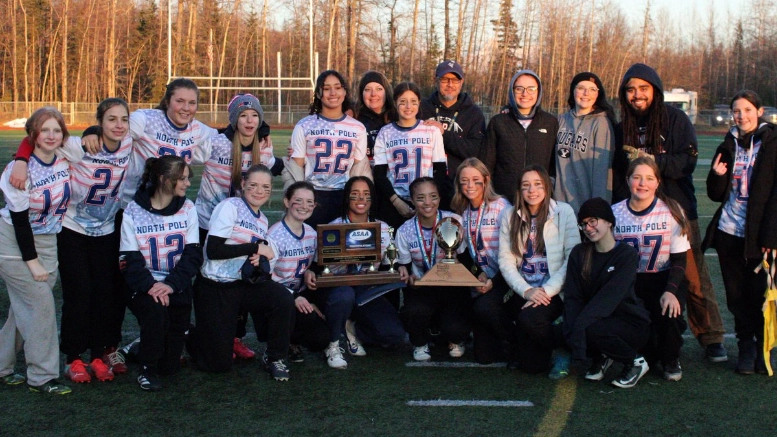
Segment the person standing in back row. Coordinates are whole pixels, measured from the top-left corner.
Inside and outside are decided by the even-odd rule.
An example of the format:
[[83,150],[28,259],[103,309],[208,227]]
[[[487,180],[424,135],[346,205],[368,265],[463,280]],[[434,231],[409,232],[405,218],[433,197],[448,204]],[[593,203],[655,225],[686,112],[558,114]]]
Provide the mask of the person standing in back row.
[[671,105],[664,103],[663,84],[657,72],[645,64],[638,63],[631,66],[624,75],[619,91],[622,122],[615,126],[615,149],[613,165],[613,204],[629,197],[625,173],[631,161],[643,156],[653,159],[659,167],[665,195],[681,204],[688,221],[691,251],[688,255],[686,278],[690,281],[687,298],[688,321],[694,335],[705,350],[707,358],[712,362],[727,362],[727,352],[722,343],[724,330],[715,294],[702,252],[696,200],[692,176],[697,160],[698,144],[694,128],[686,114]]
[[[485,144],[480,158],[493,176],[492,181],[495,191],[509,199],[514,199],[521,183],[520,176],[522,169],[529,165],[535,164],[541,165],[553,179],[556,171],[555,156],[555,147],[559,124],[556,117],[541,109],[543,89],[539,77],[532,70],[520,70],[512,77],[508,85],[509,105],[509,112],[494,115],[488,125]],[[552,185],[548,194],[553,190]]]
[[440,209],[448,210],[453,194],[453,182],[455,178],[455,171],[464,160],[471,157],[478,157],[484,140],[486,127],[485,118],[481,109],[467,93],[462,92],[465,75],[459,63],[453,60],[445,60],[437,66],[435,73],[435,81],[437,90],[421,103],[419,119],[427,120],[426,124],[438,127],[442,133],[445,152],[447,156],[449,187],[439,187],[441,198]]

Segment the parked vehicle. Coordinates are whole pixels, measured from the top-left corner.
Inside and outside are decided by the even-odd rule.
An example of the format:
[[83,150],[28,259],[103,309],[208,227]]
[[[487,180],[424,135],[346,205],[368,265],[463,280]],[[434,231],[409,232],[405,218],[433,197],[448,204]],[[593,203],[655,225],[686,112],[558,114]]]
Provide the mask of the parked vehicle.
[[713,113],[711,119],[711,125],[714,126],[723,126],[721,125],[729,126],[733,125],[733,120],[731,111],[729,105],[719,104],[714,106]]
[[777,124],[777,108],[769,106],[764,106],[764,111],[763,116],[762,118],[771,123],[776,124]]
[[698,112],[698,93],[694,91],[687,91],[681,88],[675,88],[670,91],[664,91],[664,100],[665,102],[682,110],[687,114],[693,124],[696,124]]

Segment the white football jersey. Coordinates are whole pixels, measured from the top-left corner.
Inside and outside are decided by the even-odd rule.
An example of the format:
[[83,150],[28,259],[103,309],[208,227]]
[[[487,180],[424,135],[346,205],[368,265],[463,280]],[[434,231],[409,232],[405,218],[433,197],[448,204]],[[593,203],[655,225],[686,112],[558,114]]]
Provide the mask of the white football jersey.
[[614,233],[616,240],[623,241],[638,250],[640,258],[638,273],[652,273],[666,270],[671,267],[669,257],[671,253],[682,253],[690,249],[690,244],[686,235],[681,235],[681,228],[672,215],[667,205],[661,200],[657,198],[654,204],[644,211],[636,213],[629,208],[628,199],[618,203],[612,207],[616,222]]
[[[121,206],[121,190],[126,170],[129,164],[133,141],[128,134],[120,143],[118,149],[114,152],[108,151],[104,146],[95,156],[86,152],[81,162],[71,165],[71,189],[72,197],[64,219],[63,226],[76,232],[90,236],[102,236],[110,234],[114,231],[115,216]],[[81,138],[76,138],[79,144]]]
[[[206,159],[202,175],[201,184],[195,204],[197,209],[201,228],[208,229],[213,209],[222,201],[229,197],[240,196],[239,187],[231,187],[232,151],[233,143],[223,133],[212,138],[210,152]],[[260,153],[261,164],[271,167],[275,163],[274,159],[271,139],[268,135],[260,144],[261,148]],[[242,160],[241,165],[243,177],[252,164],[252,147],[243,147],[241,153]]]
[[[398,261],[399,264],[411,264],[412,268],[411,274],[420,278],[438,261],[445,257],[445,252],[432,240],[432,233],[433,229],[420,226],[416,218],[417,217],[413,217],[401,225],[396,235],[396,244],[399,256]],[[462,218],[457,214],[447,211],[438,211],[438,221],[446,217],[452,217],[462,223]],[[433,248],[432,259],[425,262],[425,251],[424,247]],[[456,253],[462,253],[466,248],[466,244],[461,244]]]
[[303,223],[303,230],[301,235],[295,235],[282,219],[269,228],[268,237],[275,245],[278,251],[272,273],[272,279],[293,291],[299,291],[304,284],[303,278],[315,255],[317,244],[317,235],[311,226]]
[[185,127],[181,128],[174,126],[167,117],[164,111],[156,109],[135,110],[130,116],[130,135],[134,141],[132,153],[129,166],[126,172],[122,190],[122,205],[126,206],[134,197],[144,170],[145,163],[148,158],[169,155],[174,155],[184,158],[187,163],[193,163],[202,164],[209,153],[209,140],[218,132],[195,119]]
[[187,199],[182,208],[173,215],[167,216],[152,213],[146,210],[133,201],[124,211],[121,233],[120,251],[139,251],[144,257],[146,265],[156,281],[163,281],[180,259],[186,244],[199,244],[199,232],[196,212],[193,202]]
[[367,146],[367,133],[363,124],[347,115],[338,120],[331,120],[319,115],[313,114],[302,119],[295,125],[291,140],[292,158],[305,158],[305,178],[318,190],[329,191],[343,189],[350,176],[350,171],[354,162],[365,159]]
[[388,165],[387,176],[397,195],[410,202],[409,185],[418,177],[433,177],[433,163],[440,162],[447,163],[442,136],[438,128],[425,125],[420,119],[413,128],[402,128],[395,123],[391,123],[383,127],[376,138],[374,150],[374,165]]
[[[260,240],[267,240],[268,218],[260,211],[256,213],[248,206],[243,198],[231,197],[218,204],[214,210],[210,230],[208,236],[226,238],[226,244],[241,244],[250,243]],[[243,256],[236,258],[212,260],[207,257],[207,240],[205,246],[205,261],[202,268],[202,276],[217,282],[229,282],[241,280],[241,267],[249,256]]]

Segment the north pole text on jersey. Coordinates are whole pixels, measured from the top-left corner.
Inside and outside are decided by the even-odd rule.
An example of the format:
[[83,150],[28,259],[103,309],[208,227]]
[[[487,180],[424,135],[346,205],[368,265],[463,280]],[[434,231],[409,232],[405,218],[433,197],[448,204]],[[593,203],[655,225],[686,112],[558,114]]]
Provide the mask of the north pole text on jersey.
[[47,177],[38,180],[33,183],[33,186],[36,188],[49,184],[53,183],[61,179],[65,178],[69,178],[69,170],[61,170],[47,176]]
[[181,138],[171,137],[162,132],[156,132],[156,140],[170,144],[177,147],[187,147],[193,145],[195,141],[193,138]]

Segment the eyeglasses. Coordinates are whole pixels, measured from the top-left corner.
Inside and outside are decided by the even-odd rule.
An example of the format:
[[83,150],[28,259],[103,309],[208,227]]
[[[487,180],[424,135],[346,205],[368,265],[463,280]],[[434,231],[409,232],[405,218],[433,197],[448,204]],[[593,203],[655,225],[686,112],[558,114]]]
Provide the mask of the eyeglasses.
[[590,218],[589,220],[585,220],[579,223],[578,225],[578,229],[582,231],[583,231],[588,227],[595,228],[598,224],[598,218]]
[[440,84],[445,85],[459,85],[462,81],[462,79],[448,78],[442,78],[438,79]]
[[581,94],[585,94],[586,92],[590,94],[593,94],[598,93],[599,89],[595,87],[591,87],[581,86],[580,85],[575,87],[575,91]]
[[515,86],[514,88],[513,86],[513,91],[517,94],[522,94],[525,92],[530,95],[536,94],[538,90],[538,86],[531,86],[527,87],[519,86]]

